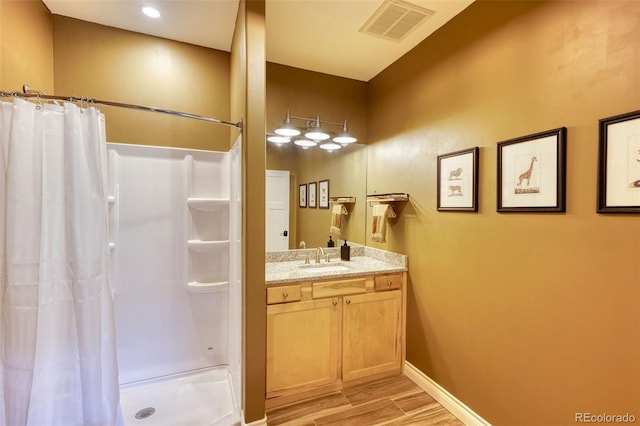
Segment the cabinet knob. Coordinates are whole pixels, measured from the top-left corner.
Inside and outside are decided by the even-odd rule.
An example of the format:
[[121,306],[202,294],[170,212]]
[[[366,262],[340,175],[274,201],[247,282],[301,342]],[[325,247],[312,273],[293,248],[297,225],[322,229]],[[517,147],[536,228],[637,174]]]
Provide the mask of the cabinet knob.
[[332,302],[332,305],[335,306],[336,306],[338,302],[337,301],[335,298]]
[[283,292],[283,298],[287,299],[286,298],[288,297],[288,293],[287,292]]
[[347,299],[346,302],[346,304],[350,304],[351,303],[350,299]]
[[388,280],[390,281],[387,281],[387,286],[390,286],[388,287],[392,286],[392,281]]

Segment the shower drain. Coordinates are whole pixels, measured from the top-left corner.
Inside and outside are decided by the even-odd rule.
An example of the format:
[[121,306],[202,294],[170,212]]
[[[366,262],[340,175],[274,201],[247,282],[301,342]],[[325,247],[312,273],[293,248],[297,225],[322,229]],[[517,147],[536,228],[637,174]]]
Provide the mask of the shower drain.
[[135,418],[138,419],[145,419],[149,417],[155,413],[155,408],[151,407],[147,407],[140,410],[135,414]]

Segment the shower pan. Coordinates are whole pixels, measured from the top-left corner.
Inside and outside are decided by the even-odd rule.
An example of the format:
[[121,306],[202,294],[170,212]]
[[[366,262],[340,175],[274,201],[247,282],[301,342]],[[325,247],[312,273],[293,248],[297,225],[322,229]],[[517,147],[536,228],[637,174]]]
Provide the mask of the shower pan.
[[125,425],[241,425],[241,314],[240,157],[241,143],[239,139],[229,152],[219,152],[111,143],[107,144],[109,177],[110,269],[114,303],[121,403]]

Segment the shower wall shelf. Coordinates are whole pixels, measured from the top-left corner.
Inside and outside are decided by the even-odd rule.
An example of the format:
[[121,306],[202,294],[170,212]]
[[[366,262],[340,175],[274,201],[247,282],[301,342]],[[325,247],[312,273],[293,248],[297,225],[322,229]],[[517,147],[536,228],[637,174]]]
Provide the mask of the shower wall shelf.
[[192,208],[200,210],[208,211],[212,211],[229,205],[230,200],[228,199],[215,198],[201,197],[188,197],[187,200],[187,204]]
[[379,203],[401,202],[405,202],[409,200],[409,193],[386,193],[384,194],[373,194],[367,195],[367,200],[370,204]]
[[186,203],[190,212],[188,216],[186,248],[187,252],[188,274],[185,281],[185,291],[192,293],[216,293],[228,288],[229,276],[230,243],[229,236],[229,219],[230,201],[228,183],[222,176],[208,175],[208,179],[195,177],[195,170],[199,167],[196,161],[190,161],[188,175]]
[[217,248],[227,248],[229,244],[229,240],[187,240],[187,247],[194,250],[204,251]]
[[229,281],[211,282],[197,282],[188,282],[186,285],[186,291],[194,293],[216,293],[224,291],[229,288]]

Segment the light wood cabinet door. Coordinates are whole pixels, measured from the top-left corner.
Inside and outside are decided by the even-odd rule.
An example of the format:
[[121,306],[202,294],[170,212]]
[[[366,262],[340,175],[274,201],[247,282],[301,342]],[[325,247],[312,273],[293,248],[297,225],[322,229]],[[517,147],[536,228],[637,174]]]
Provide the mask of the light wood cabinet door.
[[380,373],[395,371],[401,372],[402,301],[401,291],[388,291],[377,293],[370,293],[361,295],[343,296],[343,361],[342,378],[344,382]]
[[287,304],[268,305],[267,310],[267,367],[266,371],[267,397],[274,397],[286,394],[290,394],[292,390],[299,392],[309,389],[338,382],[339,374],[338,366],[339,346],[339,322],[341,318],[341,304],[338,298],[304,301]]

